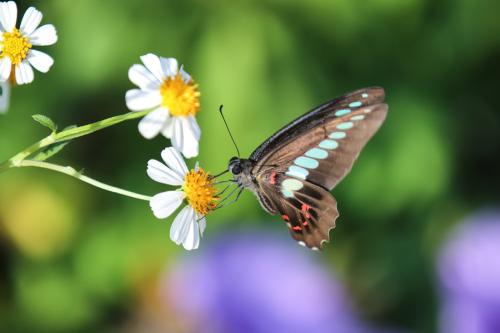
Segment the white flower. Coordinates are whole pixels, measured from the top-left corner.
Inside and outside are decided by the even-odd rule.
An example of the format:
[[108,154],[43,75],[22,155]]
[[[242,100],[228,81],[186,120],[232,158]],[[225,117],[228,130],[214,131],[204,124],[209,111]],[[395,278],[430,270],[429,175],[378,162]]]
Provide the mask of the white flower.
[[42,13],[33,7],[28,8],[21,21],[20,28],[16,29],[17,13],[17,8],[16,3],[12,1],[0,2],[0,81],[5,81],[10,80],[20,85],[32,82],[34,78],[34,73],[32,67],[41,72],[46,73],[54,63],[53,58],[43,52],[32,49],[33,46],[43,46],[55,44],[57,40],[56,30],[53,25],[47,24],[39,27],[42,17]]
[[179,150],[187,159],[198,155],[201,131],[196,121],[195,116],[200,107],[199,98],[200,94],[197,89],[197,85],[183,68],[178,68],[178,63],[176,59],[159,57],[153,54],[141,55],[142,64],[134,64],[129,70],[129,79],[140,88],[127,91],[126,96],[126,103],[128,108],[133,111],[153,110],[139,122],[139,132],[147,139],[152,139],[160,133],[171,140],[173,146]]
[[148,160],[147,173],[149,177],[158,182],[169,185],[180,186],[179,190],[162,192],[152,197],[150,201],[150,205],[155,216],[160,219],[164,219],[168,217],[184,202],[188,203],[178,214],[174,220],[170,230],[170,239],[178,245],[182,244],[186,250],[190,250],[198,248],[200,240],[206,225],[206,221],[205,216],[216,207],[215,201],[218,199],[215,195],[216,190],[209,175],[202,169],[197,166],[193,170],[189,170],[179,152],[174,147],[170,147],[163,150],[161,154],[162,158],[165,163],[155,160]]

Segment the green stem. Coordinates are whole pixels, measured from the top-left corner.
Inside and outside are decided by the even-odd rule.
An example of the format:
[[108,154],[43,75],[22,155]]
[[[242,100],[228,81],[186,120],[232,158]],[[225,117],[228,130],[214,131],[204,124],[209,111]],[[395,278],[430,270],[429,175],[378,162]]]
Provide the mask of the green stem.
[[90,134],[97,131],[114,125],[125,121],[133,119],[140,118],[148,114],[152,110],[145,110],[147,111],[131,112],[125,114],[112,117],[99,121],[89,124],[73,128],[60,132],[55,135],[55,139],[54,143],[69,140]]
[[86,183],[104,190],[126,196],[137,199],[146,201],[150,201],[151,197],[133,192],[129,191],[100,182],[96,180],[86,176],[78,172],[74,168],[67,166],[62,166],[50,163],[40,161],[26,160],[21,160],[15,165],[11,165],[14,167],[36,167],[50,170],[65,174],[75,178]]
[[136,112],[130,112],[125,114],[112,117],[89,124],[64,130],[58,133],[54,132],[48,136],[23,150],[6,161],[0,164],[0,173],[14,167],[37,167],[51,170],[65,174],[80,180],[91,185],[107,191],[119,194],[141,200],[149,201],[151,197],[139,194],[108,185],[81,174],[71,167],[66,167],[41,161],[27,160],[25,159],[46,147],[59,142],[67,141],[93,133],[97,131],[125,121],[142,117],[148,114],[151,110]]
[[[55,133],[52,133],[52,134],[41,140],[30,146],[17,154],[1,165],[8,163],[6,162],[10,162],[10,165],[17,165],[18,163],[26,158],[32,154],[49,145],[55,143]],[[0,173],[2,171],[1,167],[0,169]]]
[[0,164],[0,172],[4,171],[11,166],[16,166],[21,161],[38,151],[52,144],[73,139],[84,136],[125,121],[142,117],[148,114],[152,110],[145,110],[147,111],[131,112],[125,114],[112,117],[89,124],[68,129],[57,133],[53,133],[43,139],[28,147],[19,153],[12,157],[6,162]]

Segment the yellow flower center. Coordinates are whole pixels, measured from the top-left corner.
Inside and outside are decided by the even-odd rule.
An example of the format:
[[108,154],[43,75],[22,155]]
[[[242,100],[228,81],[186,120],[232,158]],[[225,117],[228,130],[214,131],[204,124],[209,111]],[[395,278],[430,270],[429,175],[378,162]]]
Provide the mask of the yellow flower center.
[[197,89],[199,87],[192,80],[188,83],[185,83],[179,73],[174,78],[170,77],[163,82],[160,88],[160,92],[162,97],[162,105],[169,109],[170,114],[174,116],[183,116],[194,115],[199,111],[200,105],[199,99],[200,93]]
[[186,199],[191,207],[200,215],[205,216],[210,212],[215,209],[218,198],[215,196],[216,190],[213,184],[213,180],[209,176],[203,169],[199,168],[199,171],[191,170],[186,174],[182,188],[186,196]]
[[28,52],[33,45],[29,42],[27,38],[23,36],[17,28],[14,28],[12,32],[3,32],[2,51],[1,56],[3,57],[7,56],[10,58],[13,65],[17,65],[21,63],[27,56]]

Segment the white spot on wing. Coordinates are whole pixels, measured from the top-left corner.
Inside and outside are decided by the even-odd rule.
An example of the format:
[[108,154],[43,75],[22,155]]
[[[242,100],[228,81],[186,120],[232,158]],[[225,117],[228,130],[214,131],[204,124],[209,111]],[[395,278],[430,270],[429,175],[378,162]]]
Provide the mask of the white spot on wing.
[[357,115],[352,117],[349,119],[355,121],[363,120],[366,117],[363,115]]
[[300,190],[303,186],[302,182],[294,178],[288,178],[284,180],[281,185],[283,189],[290,191],[295,191]]

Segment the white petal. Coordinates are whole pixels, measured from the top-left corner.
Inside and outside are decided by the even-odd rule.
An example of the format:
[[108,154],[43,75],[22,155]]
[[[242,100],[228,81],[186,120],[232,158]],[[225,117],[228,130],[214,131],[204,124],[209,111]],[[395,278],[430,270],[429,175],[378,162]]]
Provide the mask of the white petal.
[[178,186],[183,184],[184,180],[182,175],[166,166],[162,163],[156,160],[148,160],[147,173],[150,178],[156,181],[164,184]]
[[20,27],[20,30],[23,35],[30,35],[39,25],[42,19],[42,13],[33,7],[29,7],[26,11],[22,19]]
[[172,136],[174,128],[174,117],[169,117],[166,122],[163,129],[162,128],[162,133],[165,137],[170,139]]
[[199,152],[199,143],[197,137],[196,139],[196,134],[192,128],[190,123],[187,117],[179,117],[182,124],[182,132],[183,136],[182,145],[182,154],[187,158],[191,158],[197,156]]
[[11,61],[9,57],[2,57],[4,58],[0,58],[0,81],[4,82],[5,81],[9,79],[11,72],[12,65]]
[[34,79],[34,74],[33,70],[31,66],[27,60],[23,60],[19,65],[15,66],[15,76],[16,82],[19,86],[20,85],[31,83]]
[[160,107],[146,115],[139,123],[138,127],[139,131],[143,137],[147,139],[151,139],[157,136],[160,132],[164,125],[164,124],[168,117],[168,111],[164,108]]
[[181,191],[168,191],[157,194],[151,198],[150,202],[150,206],[152,210],[154,215],[159,219],[163,219],[169,216],[180,206],[182,202],[185,194]]
[[43,52],[31,49],[28,54],[27,59],[32,66],[39,71],[43,73],[45,73],[49,71],[54,62],[53,58]]
[[159,57],[153,54],[149,53],[140,57],[142,61],[146,67],[152,74],[154,76],[161,82],[163,82],[165,78],[160,61]]
[[203,234],[206,228],[206,219],[207,218],[198,216],[199,220],[199,227],[201,236],[203,236]]
[[196,138],[199,142],[199,140],[201,136],[201,130],[194,116],[188,116],[188,119],[192,130],[195,135]]
[[130,110],[134,111],[138,111],[150,109],[159,106],[161,103],[161,96],[159,91],[145,91],[138,89],[127,90],[125,98],[127,106]]
[[128,74],[130,81],[136,85],[143,90],[152,90],[159,89],[160,83],[151,73],[145,66],[138,64],[134,64],[129,70]]
[[0,113],[4,113],[8,110],[10,99],[10,85],[9,81],[4,81],[6,82],[0,82],[1,91],[0,98]]
[[179,71],[183,80],[186,84],[190,83],[192,79],[190,75],[184,70],[183,66],[181,66],[180,71]]
[[182,122],[179,117],[172,117],[173,119],[173,126],[172,124],[173,129],[171,137],[171,142],[172,144],[177,150],[182,152],[183,142],[183,132],[182,134],[183,129]]
[[174,77],[177,75],[178,71],[178,63],[176,59],[174,58],[166,58],[160,57],[160,61],[164,77]]
[[48,24],[40,27],[35,30],[29,37],[31,44],[39,46],[44,46],[51,45],[56,43],[58,38],[57,33],[55,28],[52,24]]
[[188,171],[188,169],[186,165],[184,160],[177,150],[173,147],[169,147],[164,149],[161,153],[162,158],[165,162],[169,168],[173,170],[184,178],[184,176]]
[[12,1],[7,1],[9,2],[0,2],[0,24],[3,31],[11,32],[15,27],[17,18],[17,8],[16,3]]
[[195,216],[194,210],[188,205],[183,208],[176,217],[171,227],[170,232],[170,239],[178,245],[184,242],[186,238],[191,223],[192,223]]
[[197,218],[196,214],[192,214],[194,215],[192,220],[190,224],[189,223],[189,228],[187,233],[185,239],[182,244],[183,244],[184,249],[189,250],[197,249],[199,247],[200,237],[199,226],[197,222],[196,223]]

